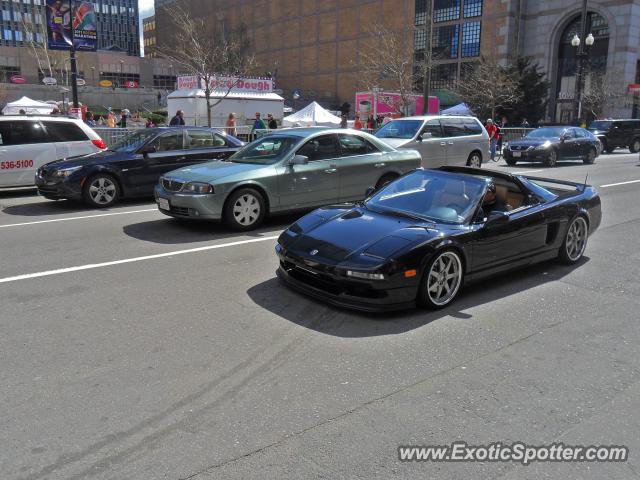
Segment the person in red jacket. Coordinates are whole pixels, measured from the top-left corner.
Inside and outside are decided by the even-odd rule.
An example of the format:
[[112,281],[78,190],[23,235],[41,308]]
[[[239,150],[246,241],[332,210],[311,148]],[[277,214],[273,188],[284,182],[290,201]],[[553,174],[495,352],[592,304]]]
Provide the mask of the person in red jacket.
[[498,131],[498,127],[496,126],[491,118],[489,118],[486,123],[485,127],[487,132],[489,136],[490,144],[490,158],[493,162],[496,154],[496,148],[499,135]]
[[363,129],[362,128],[362,121],[361,123],[360,118],[357,114],[355,117],[354,125],[354,129],[359,130]]

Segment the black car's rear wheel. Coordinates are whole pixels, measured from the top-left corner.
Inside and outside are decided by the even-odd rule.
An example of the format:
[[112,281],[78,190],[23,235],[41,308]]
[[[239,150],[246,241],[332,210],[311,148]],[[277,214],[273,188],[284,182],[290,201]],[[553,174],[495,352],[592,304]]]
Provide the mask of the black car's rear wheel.
[[99,173],[86,180],[83,189],[83,198],[86,204],[93,207],[100,208],[106,208],[118,202],[120,194],[118,183],[112,175]]
[[597,154],[596,148],[590,147],[586,155],[583,159],[584,164],[593,164],[596,158]]
[[428,263],[423,276],[419,290],[417,299],[419,305],[430,308],[435,309],[443,308],[450,304],[456,297],[462,284],[463,274],[462,262],[458,253],[452,250],[446,250],[439,253]]
[[231,228],[238,230],[251,230],[256,228],[263,222],[266,211],[265,201],[262,195],[256,190],[252,188],[241,188],[231,194],[225,205],[223,216],[224,222]]
[[546,158],[544,159],[543,164],[548,167],[552,167],[556,166],[557,161],[558,157],[558,154],[556,150],[552,148],[549,152]]
[[640,138],[634,138],[629,148],[630,152],[632,153],[636,153],[640,152]]
[[579,261],[583,255],[587,244],[588,232],[588,225],[586,219],[582,216],[576,216],[570,223],[568,228],[561,248],[560,249],[558,258],[564,263],[569,264],[573,264]]

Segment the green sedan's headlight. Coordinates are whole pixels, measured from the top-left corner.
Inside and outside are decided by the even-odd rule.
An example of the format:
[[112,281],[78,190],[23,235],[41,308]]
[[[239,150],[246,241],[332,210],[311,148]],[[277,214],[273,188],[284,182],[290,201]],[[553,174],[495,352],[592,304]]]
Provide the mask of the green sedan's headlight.
[[56,170],[53,174],[53,176],[59,178],[64,178],[68,177],[73,173],[78,170],[82,168],[82,166],[77,166],[73,167]]
[[214,189],[210,184],[199,182],[190,182],[185,184],[181,192],[188,193],[205,194],[209,194],[214,193]]

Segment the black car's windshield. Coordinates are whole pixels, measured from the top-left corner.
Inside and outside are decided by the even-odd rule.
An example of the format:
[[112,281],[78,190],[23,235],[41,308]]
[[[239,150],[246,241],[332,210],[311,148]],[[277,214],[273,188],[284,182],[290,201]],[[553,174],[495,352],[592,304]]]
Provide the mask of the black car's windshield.
[[610,129],[612,125],[613,121],[594,121],[589,124],[588,128],[591,130],[601,130],[606,131]]
[[531,131],[527,134],[525,138],[545,138],[560,137],[566,129],[565,127],[542,127],[544,128],[539,128]]
[[395,120],[388,123],[375,133],[375,136],[379,138],[386,138],[409,139],[413,138],[421,127],[424,122],[420,120]]
[[266,165],[276,163],[289,153],[295,145],[299,143],[302,138],[291,136],[269,136],[263,137],[245,146],[229,158],[230,161],[237,163],[261,164]]
[[460,224],[468,222],[473,215],[482,197],[485,187],[485,179],[426,170],[418,170],[393,182],[365,202],[366,207],[374,211],[426,219],[440,222]]
[[151,129],[145,129],[127,136],[108,149],[110,150],[120,152],[134,152],[147,142],[150,138],[156,135],[158,131]]

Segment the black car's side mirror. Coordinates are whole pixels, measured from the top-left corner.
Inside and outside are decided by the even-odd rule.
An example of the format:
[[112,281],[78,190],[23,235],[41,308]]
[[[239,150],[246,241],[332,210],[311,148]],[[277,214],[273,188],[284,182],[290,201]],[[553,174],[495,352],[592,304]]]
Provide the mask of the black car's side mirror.
[[509,216],[506,212],[498,211],[492,211],[489,215],[485,223],[485,228],[495,228],[508,223],[509,221]]
[[367,188],[365,194],[365,198],[367,198],[373,195],[376,191],[375,187],[370,186],[370,187]]
[[141,150],[140,151],[141,154],[146,155],[151,153],[155,153],[157,151],[155,146],[152,144],[148,144],[144,146],[143,146]]

